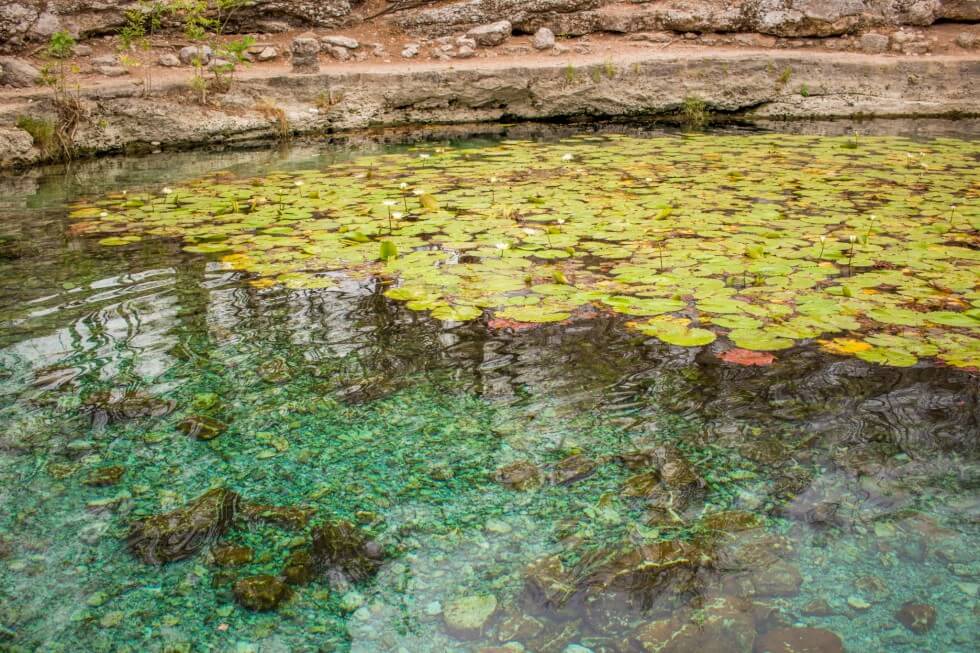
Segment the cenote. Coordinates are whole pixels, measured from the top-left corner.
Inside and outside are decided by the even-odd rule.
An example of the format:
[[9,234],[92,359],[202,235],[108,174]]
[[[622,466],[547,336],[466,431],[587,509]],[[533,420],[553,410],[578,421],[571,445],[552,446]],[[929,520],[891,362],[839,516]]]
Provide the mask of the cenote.
[[692,134],[656,129],[516,128],[495,138],[430,139],[396,145],[303,146],[281,153],[182,154],[100,160],[63,171],[34,171],[3,182],[0,338],[0,651],[530,651],[541,653],[770,650],[782,636],[809,650],[883,651],[972,651],[977,646],[980,393],[980,146],[973,136],[821,135],[733,129]]

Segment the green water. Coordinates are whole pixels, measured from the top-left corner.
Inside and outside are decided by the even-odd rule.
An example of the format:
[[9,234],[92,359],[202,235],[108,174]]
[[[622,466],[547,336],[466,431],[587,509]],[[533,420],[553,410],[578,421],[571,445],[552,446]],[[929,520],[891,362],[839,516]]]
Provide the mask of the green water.
[[[241,179],[302,176],[383,157],[416,161],[419,151],[498,153],[499,142],[488,140],[397,146],[298,148],[292,152],[107,160],[65,173],[31,173],[4,183],[0,203],[3,243],[0,347],[0,651],[474,651],[516,640],[513,651],[640,651],[636,630],[665,617],[711,624],[713,600],[737,596],[751,614],[752,638],[784,626],[810,626],[835,631],[849,651],[969,651],[977,649],[980,386],[975,368],[946,366],[927,354],[911,366],[896,367],[833,354],[806,337],[777,352],[772,365],[745,367],[724,362],[725,332],[707,346],[675,347],[627,325],[636,316],[572,310],[568,321],[499,329],[487,318],[447,323],[390,298],[378,274],[331,269],[327,288],[290,288],[220,263],[221,254],[195,254],[177,234],[152,235],[122,247],[99,245],[104,234],[80,234],[70,210],[125,191],[132,196],[191,186],[223,169]],[[684,542],[710,557],[683,586],[645,594],[580,588],[564,607],[544,606],[527,588],[527,565],[556,554],[570,570],[602,552],[660,542]],[[130,553],[124,537],[139,518],[174,510],[219,485],[234,490],[248,503],[307,507],[316,513],[303,529],[244,519],[185,560],[150,566]],[[270,612],[255,612],[238,605],[232,588],[240,578],[282,572],[288,555],[309,546],[311,527],[335,518],[351,520],[380,545],[384,560],[375,576],[357,582],[336,573],[320,574]],[[686,501],[629,495],[623,484],[638,472],[617,461],[619,454],[671,445],[704,482]],[[466,596],[495,597],[498,608],[471,640],[449,633],[443,608]],[[975,172],[947,171],[937,185],[959,184],[957,243],[976,248],[977,184]],[[779,560],[737,568],[718,564],[727,545],[758,537]],[[538,465],[544,482],[526,492],[496,481],[496,470],[523,459]],[[957,161],[977,161],[976,141],[949,138],[902,140],[912,150],[956,152]],[[548,479],[558,462],[575,453],[596,462],[592,475],[562,486]],[[904,627],[894,615],[908,601],[934,606],[936,624],[921,634]],[[208,442],[187,436],[177,426],[192,414],[219,420],[228,427]],[[711,527],[705,517],[726,509],[757,515],[760,526],[747,531]],[[209,550],[222,543],[252,547],[252,561],[240,566],[220,567]],[[503,625],[513,615],[534,615],[541,632],[508,640]],[[97,487],[86,483],[94,470],[123,466],[119,483]],[[798,587],[771,589],[773,567],[799,570]],[[918,330],[923,339],[975,334],[968,326]],[[964,257],[957,265],[974,276],[953,293],[975,300],[978,279]],[[652,131],[628,136],[652,144],[679,136]],[[152,416],[121,410],[118,399],[129,396]],[[580,147],[581,138],[556,142],[550,134],[540,148]],[[615,148],[618,140],[589,135],[594,148]],[[606,602],[604,612],[584,603],[586,596]],[[919,338],[895,327],[885,335]],[[828,335],[854,339],[861,330]]]

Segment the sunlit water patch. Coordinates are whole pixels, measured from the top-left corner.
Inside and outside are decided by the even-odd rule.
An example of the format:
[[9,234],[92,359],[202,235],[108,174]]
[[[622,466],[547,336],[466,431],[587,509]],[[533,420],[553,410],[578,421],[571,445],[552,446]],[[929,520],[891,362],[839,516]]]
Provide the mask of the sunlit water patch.
[[[38,189],[5,194],[0,421],[0,651],[533,651],[537,652],[776,651],[803,640],[818,651],[970,651],[977,641],[979,391],[970,351],[976,295],[976,145],[968,140],[840,139],[777,136],[653,134],[534,142],[450,143],[363,153],[307,152],[267,163],[260,154],[217,159],[224,172],[202,180],[200,157],[133,161],[130,177],[83,183],[81,192],[50,196],[70,177],[43,178]],[[682,341],[648,324],[685,321]],[[785,331],[823,315],[819,335]],[[380,261],[384,241],[397,255]]]

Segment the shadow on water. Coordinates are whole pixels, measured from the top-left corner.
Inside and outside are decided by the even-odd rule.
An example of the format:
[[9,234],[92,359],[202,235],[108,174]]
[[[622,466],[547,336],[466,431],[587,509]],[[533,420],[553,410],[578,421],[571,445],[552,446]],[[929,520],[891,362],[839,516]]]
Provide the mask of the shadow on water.
[[[251,153],[97,162],[80,169],[66,191],[60,175],[25,175],[17,192],[3,194],[4,232],[18,244],[0,264],[0,496],[6,509],[0,520],[0,650],[467,651],[512,643],[505,651],[775,651],[788,642],[821,651],[846,650],[969,650],[976,641],[979,389],[977,373],[923,363],[900,370],[831,355],[810,344],[781,352],[771,365],[743,367],[719,359],[724,343],[697,348],[674,348],[626,329],[623,319],[601,315],[533,329],[496,329],[485,321],[456,325],[438,322],[385,298],[377,282],[342,280],[337,290],[261,289],[166,240],[107,252],[71,235],[63,207],[74,195],[199,175],[217,165],[241,170],[313,165],[351,154],[305,150],[286,159]],[[192,500],[219,485],[237,492],[216,511]],[[148,542],[177,562],[146,564],[133,541]]]

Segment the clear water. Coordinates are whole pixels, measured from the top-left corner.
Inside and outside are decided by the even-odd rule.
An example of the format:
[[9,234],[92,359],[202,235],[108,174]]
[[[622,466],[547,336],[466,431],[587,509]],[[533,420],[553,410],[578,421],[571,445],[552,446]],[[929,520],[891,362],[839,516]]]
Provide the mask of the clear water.
[[[371,145],[258,153],[105,160],[64,172],[30,172],[0,185],[0,228],[11,245],[0,265],[0,620],[0,651],[469,651],[507,643],[501,624],[512,614],[534,614],[544,631],[522,642],[525,651],[637,651],[636,627],[665,617],[710,621],[712,600],[729,595],[753,601],[757,635],[782,626],[812,626],[834,631],[850,651],[971,651],[977,648],[980,393],[977,372],[922,362],[910,368],[883,367],[802,344],[763,367],[734,366],[717,358],[723,346],[674,348],[626,328],[623,317],[599,316],[517,330],[440,322],[386,298],[376,281],[348,279],[331,289],[255,288],[246,277],[161,237],[116,250],[73,234],[66,207],[79,197],[175,185],[222,168],[244,175],[310,169],[379,149]],[[357,523],[382,546],[386,558],[375,578],[354,583],[333,575],[302,585],[273,612],[252,612],[235,602],[234,580],[257,574],[279,574],[290,551],[306,546],[310,530],[239,520],[220,540],[253,548],[253,561],[239,567],[219,567],[206,547],[188,559],[153,567],[132,556],[123,540],[134,520],[180,507],[216,485],[231,488],[249,502],[313,508],[312,524],[341,517]],[[605,619],[572,600],[563,611],[536,604],[526,591],[527,564],[555,554],[570,568],[597,552],[664,541],[687,542],[711,555],[746,536],[782,544],[779,566],[798,569],[802,584],[773,596],[764,579],[771,564],[737,570],[707,563],[681,602],[612,594]],[[651,501],[623,492],[631,472],[615,456],[667,444],[675,446],[705,482],[703,490],[667,519],[651,519]],[[556,463],[577,452],[596,460],[596,473],[576,482],[519,492],[496,482],[494,471],[517,460],[531,460],[547,475]],[[442,609],[463,596],[495,596],[498,611],[471,640],[448,633]],[[115,399],[127,393],[174,402],[167,415],[135,416],[95,407],[100,391]],[[707,527],[703,516],[730,509],[756,514],[763,525],[746,533]],[[935,626],[921,634],[904,627],[894,615],[908,601],[932,605],[937,613]],[[208,415],[229,425],[210,442],[188,437],[176,427],[188,415]],[[124,466],[119,483],[96,487],[84,482],[95,469]]]

